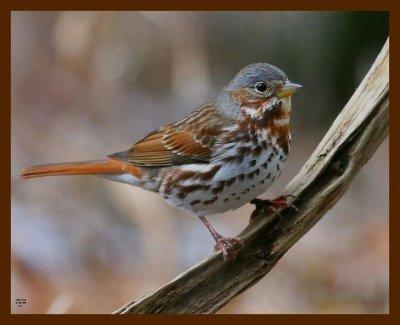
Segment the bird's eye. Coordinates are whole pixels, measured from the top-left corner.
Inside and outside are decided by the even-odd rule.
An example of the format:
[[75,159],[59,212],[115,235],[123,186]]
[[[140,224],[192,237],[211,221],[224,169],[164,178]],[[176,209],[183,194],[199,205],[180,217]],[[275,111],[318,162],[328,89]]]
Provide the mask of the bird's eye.
[[266,83],[262,82],[258,82],[255,86],[255,88],[258,92],[262,92],[263,93],[267,91],[268,87]]

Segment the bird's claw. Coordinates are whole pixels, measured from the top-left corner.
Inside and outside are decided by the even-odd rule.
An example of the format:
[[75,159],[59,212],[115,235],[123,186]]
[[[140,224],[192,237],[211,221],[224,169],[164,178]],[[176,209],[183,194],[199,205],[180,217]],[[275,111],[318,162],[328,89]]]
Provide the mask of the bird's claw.
[[255,219],[258,210],[263,209],[278,214],[281,219],[283,217],[282,216],[279,210],[284,209],[289,207],[293,209],[298,212],[299,210],[295,205],[288,202],[287,201],[287,197],[289,196],[282,196],[272,200],[253,199],[250,203],[255,205],[257,207],[256,208],[253,212],[250,218],[250,222],[251,222]]
[[216,244],[214,248],[215,252],[216,251],[222,250],[223,259],[226,260],[234,260],[236,256],[235,249],[234,251],[234,246],[238,245],[243,246],[243,241],[239,238],[236,237],[232,238],[228,238],[222,237],[216,240]]

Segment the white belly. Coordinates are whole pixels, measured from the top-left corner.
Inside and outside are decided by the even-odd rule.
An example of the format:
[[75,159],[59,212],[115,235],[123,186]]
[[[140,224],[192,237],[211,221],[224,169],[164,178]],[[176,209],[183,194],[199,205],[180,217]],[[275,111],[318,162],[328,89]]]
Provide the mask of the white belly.
[[179,186],[192,186],[198,184],[204,184],[204,181],[197,179],[187,179],[180,182],[176,189],[171,192],[165,193],[165,186],[161,185],[160,194],[163,194],[168,204],[188,211],[196,215],[207,215],[224,212],[230,210],[236,209],[255,198],[267,190],[274,182],[280,174],[286,162],[286,156],[281,149],[277,149],[271,150],[267,149],[255,160],[251,156],[244,158],[241,164],[230,163],[226,164],[217,163],[208,165],[202,164],[193,164],[180,167],[180,172],[185,171],[190,171],[207,172],[219,164],[221,166],[217,173],[207,183],[209,188],[205,189],[201,188],[186,195],[184,197],[179,195]]

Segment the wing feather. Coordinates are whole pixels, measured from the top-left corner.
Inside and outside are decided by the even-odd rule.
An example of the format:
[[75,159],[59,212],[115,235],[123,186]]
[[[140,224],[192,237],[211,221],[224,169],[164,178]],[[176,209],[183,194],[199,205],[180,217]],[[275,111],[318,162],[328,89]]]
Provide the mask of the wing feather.
[[133,147],[126,151],[114,153],[108,157],[112,159],[121,160],[132,163],[138,166],[159,167],[203,161],[208,162],[211,160],[212,152],[216,137],[222,132],[222,129],[229,121],[219,116],[212,105],[205,105],[180,121],[160,128],[136,143]]

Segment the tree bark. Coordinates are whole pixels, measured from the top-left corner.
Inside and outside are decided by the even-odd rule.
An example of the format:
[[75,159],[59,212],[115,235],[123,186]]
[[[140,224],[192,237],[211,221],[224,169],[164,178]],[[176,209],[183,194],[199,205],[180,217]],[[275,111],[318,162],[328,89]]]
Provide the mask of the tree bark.
[[291,246],[307,233],[342,196],[362,166],[366,164],[388,133],[389,115],[389,39],[384,46],[367,74],[331,127],[301,170],[287,186],[282,194],[288,196],[288,201],[296,206],[298,211],[288,207],[279,214],[271,214],[258,207],[253,213],[255,220],[239,236],[245,245],[237,248],[236,258],[232,261],[223,261],[221,253],[216,253],[177,277],[167,284],[154,292],[138,300],[132,301],[115,312],[121,314],[186,313],[214,313],[236,296],[253,285],[268,273]]

